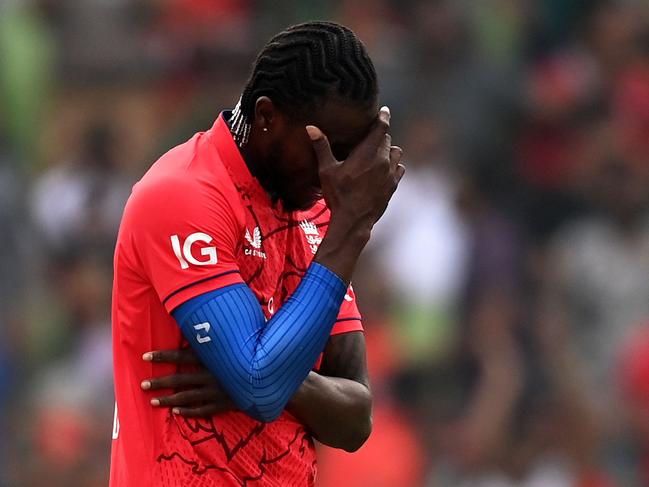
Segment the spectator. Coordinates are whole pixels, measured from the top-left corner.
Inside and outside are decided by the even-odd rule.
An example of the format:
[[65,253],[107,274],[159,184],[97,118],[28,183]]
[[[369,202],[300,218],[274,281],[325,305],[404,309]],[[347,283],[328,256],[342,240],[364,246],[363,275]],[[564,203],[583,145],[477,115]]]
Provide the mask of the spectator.
[[123,206],[130,191],[130,184],[120,173],[117,157],[119,153],[116,146],[119,141],[113,127],[103,122],[95,122],[85,129],[78,154],[71,155],[71,159],[50,169],[42,175],[36,183],[32,196],[32,205],[33,217],[48,247],[55,250],[61,249],[77,241],[114,242]]

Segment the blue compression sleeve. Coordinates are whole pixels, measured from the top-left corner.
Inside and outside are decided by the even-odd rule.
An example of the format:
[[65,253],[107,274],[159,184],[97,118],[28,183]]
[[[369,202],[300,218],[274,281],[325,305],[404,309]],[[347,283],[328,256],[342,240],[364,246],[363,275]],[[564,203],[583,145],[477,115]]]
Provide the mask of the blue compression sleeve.
[[307,376],[325,346],[346,291],[346,286],[338,276],[320,264],[312,263],[295,291],[271,319],[267,321],[253,292],[244,284],[236,284],[195,297],[173,310],[173,316],[180,325],[183,333],[204,364],[219,381],[239,408],[258,420],[266,422],[276,419],[284,409],[289,400]]

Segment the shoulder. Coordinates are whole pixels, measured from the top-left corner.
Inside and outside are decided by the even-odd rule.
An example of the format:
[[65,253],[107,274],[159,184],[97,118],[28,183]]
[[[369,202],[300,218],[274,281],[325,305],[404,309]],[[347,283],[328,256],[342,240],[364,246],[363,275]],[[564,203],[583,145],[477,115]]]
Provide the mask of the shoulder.
[[125,208],[123,224],[133,223],[139,226],[150,222],[161,221],[172,222],[181,220],[193,222],[204,219],[229,217],[234,223],[242,220],[245,214],[235,187],[227,172],[219,161],[212,159],[208,167],[198,147],[191,147],[200,143],[196,136],[188,142],[171,150],[160,158],[133,188]]

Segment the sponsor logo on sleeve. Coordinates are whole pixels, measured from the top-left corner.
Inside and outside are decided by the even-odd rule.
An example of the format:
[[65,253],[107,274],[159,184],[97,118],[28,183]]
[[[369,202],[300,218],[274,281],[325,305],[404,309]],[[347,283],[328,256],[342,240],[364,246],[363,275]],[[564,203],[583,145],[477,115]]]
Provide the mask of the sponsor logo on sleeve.
[[[196,339],[199,344],[207,343],[211,341],[211,337],[207,335],[210,330],[210,322],[204,322],[193,326],[195,327],[193,328],[200,333],[196,333]],[[205,332],[205,334],[200,334],[201,330]]]
[[177,234],[170,237],[173,251],[179,262],[181,269],[185,269],[189,268],[190,264],[198,266],[215,265],[218,261],[216,247],[212,246],[205,246],[200,249],[199,253],[202,258],[196,258],[192,248],[198,241],[209,245],[213,240],[211,236],[202,232],[196,232],[188,236],[181,245],[181,239]]

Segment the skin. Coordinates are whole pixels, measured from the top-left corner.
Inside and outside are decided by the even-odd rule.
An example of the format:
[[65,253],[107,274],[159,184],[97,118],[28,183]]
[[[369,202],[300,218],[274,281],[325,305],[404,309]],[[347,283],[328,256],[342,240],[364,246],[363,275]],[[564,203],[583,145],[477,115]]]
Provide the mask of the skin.
[[[372,426],[371,414],[372,398],[366,364],[365,341],[363,332],[352,332],[331,337],[325,349],[323,362],[318,373],[311,371],[287,406],[287,410],[302,422],[315,439],[328,446],[352,452],[360,448],[370,435]],[[144,390],[171,392],[152,399],[152,406],[173,408],[174,413],[190,418],[202,417],[206,418],[224,412],[238,410],[210,372],[204,369],[200,372],[177,374],[148,379],[141,384]],[[164,363],[200,365],[199,359],[191,349],[150,352],[149,360]]]
[[318,127],[327,135],[333,152],[340,161],[346,159],[353,148],[359,144],[368,133],[377,119],[378,108],[375,103],[365,107],[334,99],[325,102],[320,110],[308,118],[296,118],[285,114],[266,96],[258,98],[255,107],[255,121],[252,126],[249,143],[241,149],[242,154],[252,172],[268,192],[281,199],[287,210],[308,209],[323,196],[319,176],[319,163],[305,127],[311,125]]
[[[357,259],[369,239],[371,228],[383,213],[405,170],[400,163],[402,149],[391,145],[389,130],[390,113],[386,106],[377,112],[376,105],[366,107],[336,99],[327,100],[308,120],[291,117],[284,113],[267,97],[260,97],[255,104],[255,117],[248,144],[242,149],[242,154],[251,171],[270,194],[281,200],[286,209],[307,209],[323,196],[331,212],[329,228],[314,259],[340,276],[346,283],[350,282]],[[310,373],[287,406],[287,410],[298,418],[318,441],[333,447],[355,452],[367,439],[371,431],[371,415],[372,397],[368,381],[364,335],[360,331],[330,337],[324,352],[323,362],[319,371]],[[207,417],[237,408],[210,372],[204,371],[158,377],[143,381],[142,388],[146,390],[172,392],[151,399],[152,406],[173,408],[173,412],[188,417]],[[144,360],[179,364],[200,362],[191,350],[151,351],[143,356]]]

